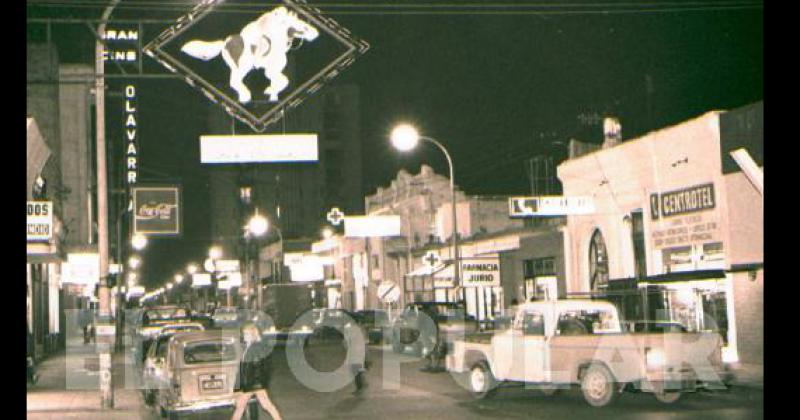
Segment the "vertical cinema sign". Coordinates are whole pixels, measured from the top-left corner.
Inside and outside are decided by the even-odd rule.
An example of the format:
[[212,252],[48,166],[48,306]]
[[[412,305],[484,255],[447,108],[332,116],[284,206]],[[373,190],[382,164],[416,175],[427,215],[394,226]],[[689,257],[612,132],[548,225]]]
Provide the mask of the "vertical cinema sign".
[[126,184],[130,187],[136,184],[138,173],[138,137],[137,132],[138,126],[136,109],[137,105],[136,96],[136,85],[126,85],[124,94],[125,98],[125,109],[124,116],[125,120],[124,127],[126,145],[125,160]]

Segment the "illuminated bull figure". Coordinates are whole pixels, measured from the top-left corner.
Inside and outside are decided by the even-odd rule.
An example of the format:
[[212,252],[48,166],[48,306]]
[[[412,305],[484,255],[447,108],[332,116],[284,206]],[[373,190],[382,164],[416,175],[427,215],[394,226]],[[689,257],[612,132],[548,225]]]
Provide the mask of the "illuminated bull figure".
[[312,41],[318,37],[317,29],[298,18],[295,12],[288,11],[286,7],[280,6],[264,14],[256,20],[246,25],[239,34],[230,35],[223,40],[209,41],[193,40],[182,46],[181,51],[193,57],[207,61],[221,54],[231,71],[229,85],[238,93],[239,101],[244,104],[251,100],[251,92],[242,81],[253,68],[262,68],[271,85],[264,90],[271,102],[277,102],[279,93],[287,87],[289,80],[283,73],[287,63],[287,53],[292,47],[294,39]]

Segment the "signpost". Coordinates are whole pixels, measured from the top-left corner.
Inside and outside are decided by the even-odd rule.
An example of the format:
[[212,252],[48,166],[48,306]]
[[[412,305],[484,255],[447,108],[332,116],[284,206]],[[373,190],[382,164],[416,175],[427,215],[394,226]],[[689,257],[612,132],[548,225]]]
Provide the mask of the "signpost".
[[513,197],[509,198],[509,213],[510,217],[560,216],[567,215],[582,215],[595,213],[595,209],[592,197],[537,196],[533,197]]

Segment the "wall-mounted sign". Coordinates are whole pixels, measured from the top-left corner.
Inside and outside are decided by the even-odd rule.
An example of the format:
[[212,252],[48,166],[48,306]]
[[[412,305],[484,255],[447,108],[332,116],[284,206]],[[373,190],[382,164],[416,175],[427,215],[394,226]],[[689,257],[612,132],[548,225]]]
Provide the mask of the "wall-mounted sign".
[[379,216],[348,216],[344,218],[345,226],[345,237],[382,237],[399,236],[401,233],[401,221],[400,216],[394,215],[383,215]]
[[108,27],[102,35],[106,47],[102,50],[102,58],[106,63],[113,62],[117,64],[138,64],[140,54],[141,46],[138,27],[128,26],[124,27]]
[[479,286],[496,287],[500,287],[500,278],[499,257],[493,256],[494,257],[474,258],[466,258],[460,260],[461,266],[461,272],[460,274],[463,287],[474,287]]
[[67,262],[62,264],[62,271],[61,282],[67,284],[75,284],[92,286],[99,281],[99,267],[100,263],[98,253],[71,253],[67,255]]
[[211,275],[208,273],[196,273],[192,275],[192,287],[202,287],[211,285]]
[[124,92],[125,98],[125,110],[124,115],[125,121],[124,125],[126,150],[125,154],[126,184],[130,187],[137,183],[138,169],[138,139],[137,134],[138,126],[136,108],[136,85],[127,85]]
[[53,235],[53,226],[52,201],[27,201],[27,241],[49,241]]
[[231,260],[215,260],[215,270],[220,273],[240,273],[240,264],[239,260],[229,259]]
[[242,278],[240,273],[228,273],[219,277],[221,278],[217,283],[217,287],[222,290],[228,290],[235,287],[242,287]]
[[132,188],[134,216],[134,234],[173,236],[180,235],[182,228],[180,206],[180,186],[148,186],[140,185]]
[[595,212],[595,209],[592,197],[575,197],[553,196],[541,196],[537,197],[513,197],[509,198],[509,217],[555,216],[572,215],[591,214]]
[[651,218],[654,220],[685,214],[692,213],[715,208],[715,196],[713,183],[707,183],[669,192],[661,193],[654,193],[650,194],[650,200]]
[[[214,102],[219,104],[231,115],[247,124],[256,131],[261,132],[268,126],[283,117],[284,112],[292,109],[340,73],[370,48],[367,43],[356,38],[336,22],[302,0],[266,0],[254,9],[254,3],[234,0],[225,2],[233,7],[238,1],[242,7],[234,13],[212,13],[224,0],[206,0],[199,3],[143,48],[144,52],[171,72],[181,75],[184,80]],[[292,73],[285,70],[290,59],[294,64]],[[258,78],[246,77],[254,71],[262,73]]]
[[230,163],[290,162],[318,162],[318,139],[317,134],[285,134],[283,135],[204,135],[200,137],[200,153],[201,163],[221,164]]

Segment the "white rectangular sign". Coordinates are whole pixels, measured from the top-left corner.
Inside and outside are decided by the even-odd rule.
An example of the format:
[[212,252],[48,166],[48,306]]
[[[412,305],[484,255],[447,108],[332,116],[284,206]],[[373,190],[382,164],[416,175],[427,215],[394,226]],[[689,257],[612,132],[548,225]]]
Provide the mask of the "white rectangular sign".
[[53,224],[52,205],[52,201],[27,201],[27,241],[49,241],[52,237]]
[[204,135],[200,137],[200,143],[201,163],[221,164],[226,163],[271,162],[318,162],[318,149],[317,134],[286,134],[284,135]]
[[499,258],[495,256],[488,258],[471,258],[461,259],[461,278],[463,287],[475,287],[479,286],[492,287],[500,287],[500,279]]
[[549,216],[575,215],[590,214],[594,213],[595,209],[592,197],[587,196],[577,197],[551,196],[540,196],[536,197],[513,197],[509,198],[509,213],[510,217]]
[[217,272],[221,273],[225,273],[240,272],[240,264],[239,260],[216,260],[214,264],[215,264],[215,268]]
[[128,292],[127,293],[128,297],[135,297],[144,295],[146,289],[142,286],[133,286],[128,288]]
[[225,273],[219,276],[220,280],[217,284],[224,282],[230,286],[228,287],[240,287],[242,284],[242,278],[241,273],[237,272],[231,272],[229,273]]
[[99,255],[96,253],[81,253],[77,254],[68,254],[66,263],[62,264],[62,283],[73,284],[87,285],[91,286],[95,284],[99,281]]
[[291,281],[296,282],[318,281],[324,279],[324,269],[321,261],[314,262],[310,260],[305,260],[303,263],[290,266]]
[[210,274],[206,273],[196,273],[192,275],[192,287],[198,287],[207,286],[211,285],[211,278]]
[[351,216],[345,217],[345,237],[384,237],[399,236],[401,233],[401,221],[400,216],[394,215],[384,215],[380,216]]

